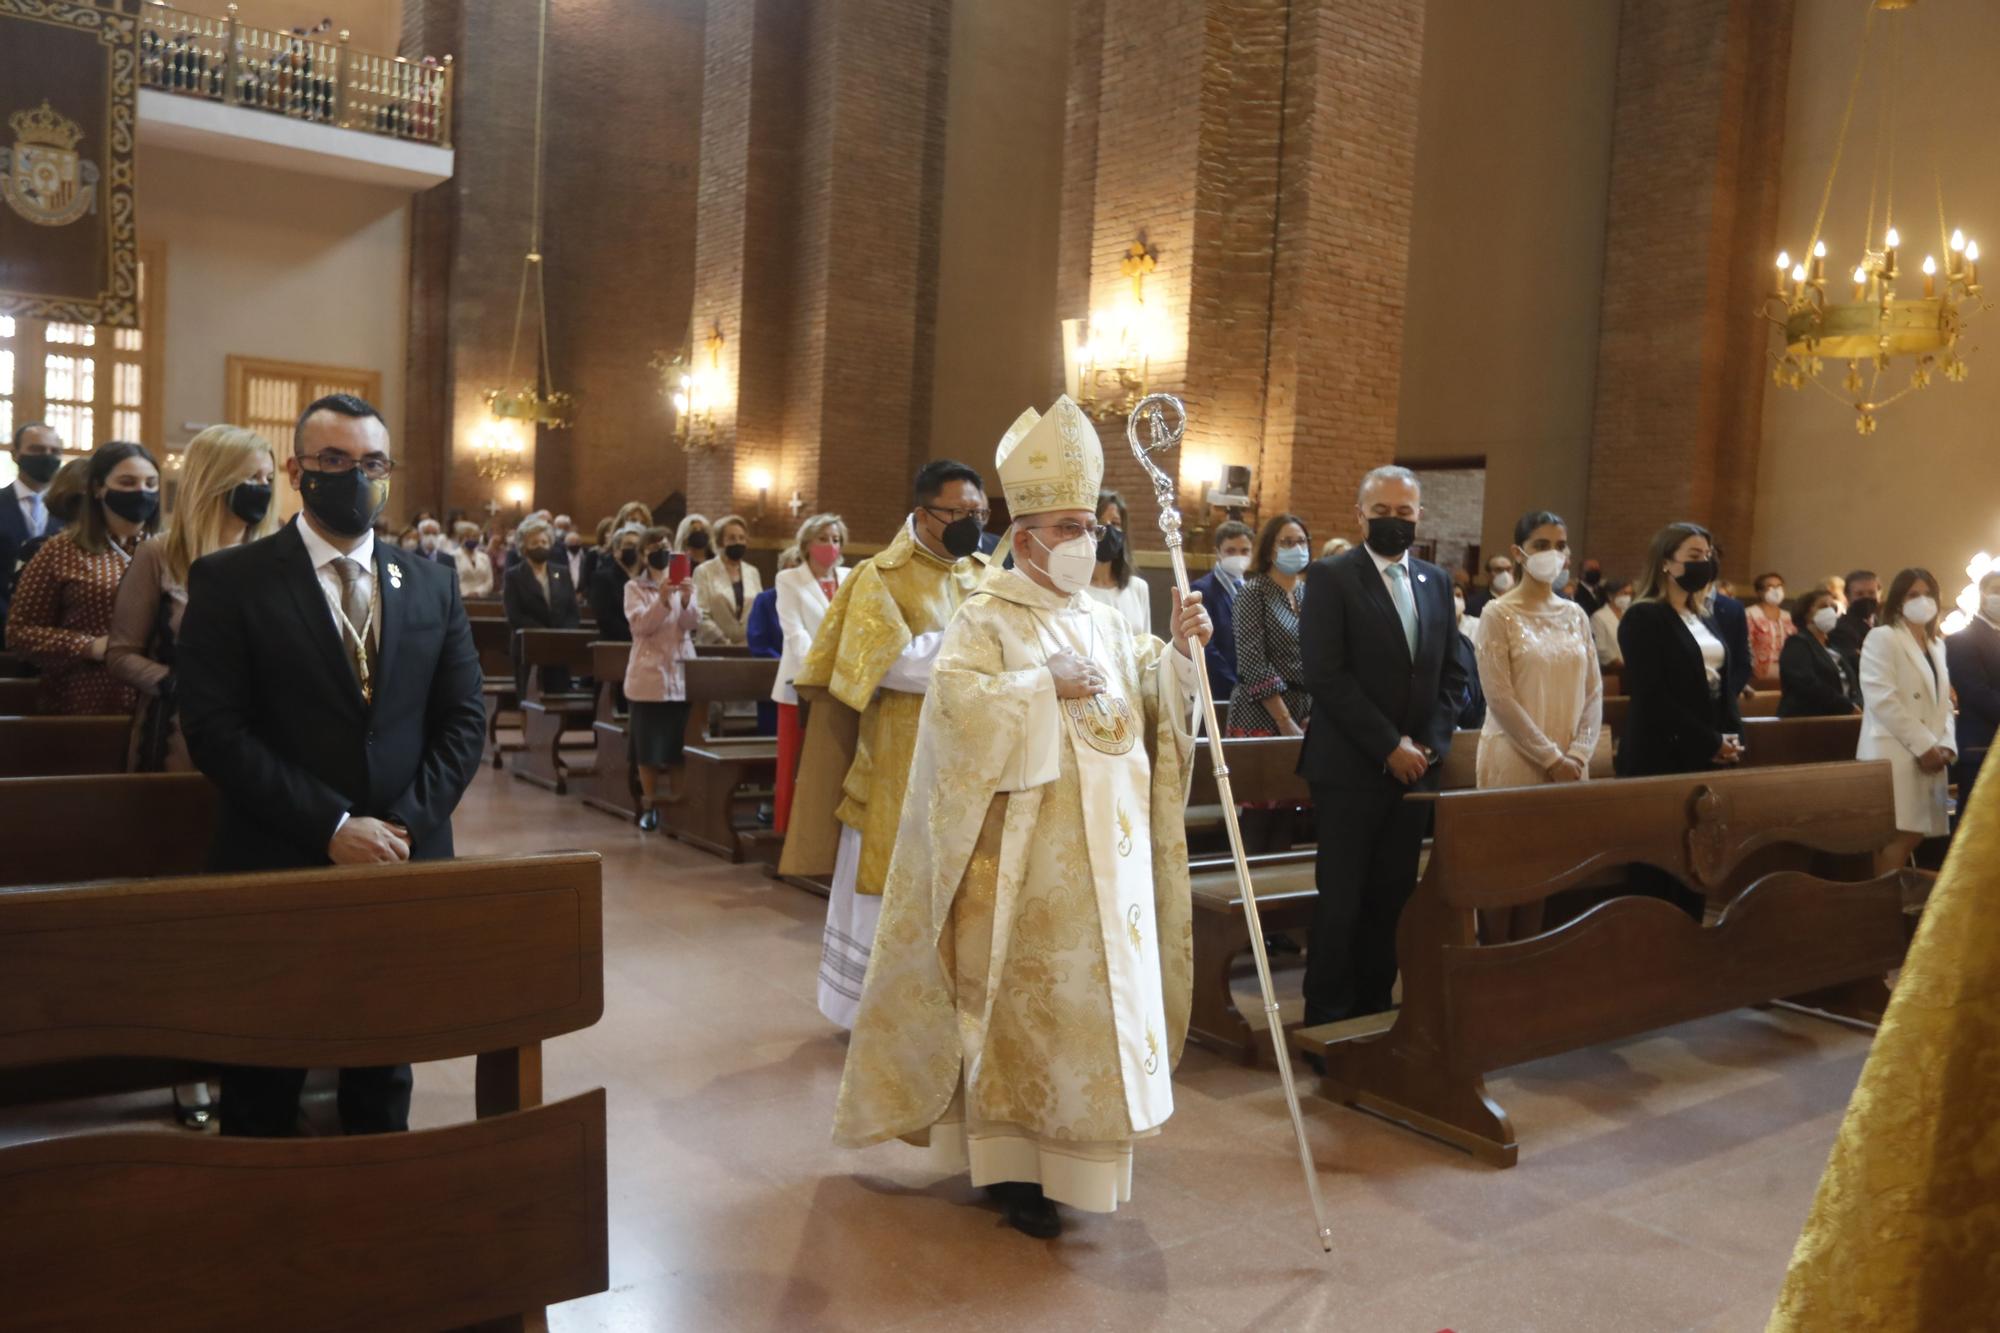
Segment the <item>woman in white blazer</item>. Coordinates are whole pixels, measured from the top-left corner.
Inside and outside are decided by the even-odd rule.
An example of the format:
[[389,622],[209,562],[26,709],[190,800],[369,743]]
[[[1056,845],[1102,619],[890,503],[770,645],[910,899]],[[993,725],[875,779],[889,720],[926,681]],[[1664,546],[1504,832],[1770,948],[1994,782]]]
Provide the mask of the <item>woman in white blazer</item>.
[[715,555],[694,569],[693,587],[701,619],[696,641],[703,645],[744,645],[747,638],[747,623],[751,605],[763,587],[758,569],[748,562],[748,525],[741,517],[729,514],[714,524]]
[[841,561],[848,533],[840,516],[824,512],[806,519],[799,527],[793,549],[798,562],[776,576],[776,610],[783,637],[782,657],[770,698],[778,705],[778,759],[773,828],[781,834],[787,830],[802,740],[797,694],[792,682],[803,665],[831,601],[849,572]]
[[1947,803],[1948,771],[1957,754],[1951,689],[1943,641],[1938,629],[1938,584],[1926,569],[1904,569],[1893,580],[1874,629],[1864,639],[1859,673],[1864,709],[1857,759],[1889,759],[1892,768],[1899,844],[1883,857],[1886,864],[1901,864],[1922,838],[1949,832]]

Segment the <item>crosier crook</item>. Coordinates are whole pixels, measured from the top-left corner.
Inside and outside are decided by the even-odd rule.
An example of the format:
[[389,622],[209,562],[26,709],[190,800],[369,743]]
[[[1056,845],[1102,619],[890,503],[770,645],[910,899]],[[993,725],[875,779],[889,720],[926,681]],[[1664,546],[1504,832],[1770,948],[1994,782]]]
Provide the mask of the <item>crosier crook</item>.
[[[1327,1254],[1333,1251],[1333,1236],[1328,1225],[1294,1080],[1239,824],[1212,692],[1204,662],[1195,656],[1200,705],[1253,952],[1269,1031],[1296,1139],[1320,1243]],[[1127,437],[1136,458],[1151,479],[1160,509],[1159,525],[1172,562],[1175,582],[1183,601],[1190,595],[1175,482],[1150,457],[1178,446],[1186,430],[1186,412],[1183,403],[1172,394],[1156,393],[1141,399],[1127,420]],[[1141,441],[1141,420],[1146,423],[1149,442]]]

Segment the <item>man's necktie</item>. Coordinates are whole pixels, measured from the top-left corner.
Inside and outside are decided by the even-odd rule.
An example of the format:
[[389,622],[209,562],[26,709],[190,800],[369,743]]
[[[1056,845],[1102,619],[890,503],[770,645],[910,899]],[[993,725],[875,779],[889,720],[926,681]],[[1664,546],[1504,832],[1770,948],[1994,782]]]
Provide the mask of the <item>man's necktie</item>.
[[369,590],[362,587],[360,582],[364,569],[359,562],[347,557],[339,557],[332,563],[342,585],[342,609],[345,620],[342,630],[342,638],[364,698],[372,701],[372,688],[376,654],[372,634],[371,596]]
[[1407,645],[1413,663],[1417,655],[1418,633],[1418,619],[1405,565],[1398,563],[1387,566],[1393,600],[1403,627]]
[[31,537],[41,536],[45,530],[46,520],[46,512],[44,498],[40,492],[29,492],[29,524]]

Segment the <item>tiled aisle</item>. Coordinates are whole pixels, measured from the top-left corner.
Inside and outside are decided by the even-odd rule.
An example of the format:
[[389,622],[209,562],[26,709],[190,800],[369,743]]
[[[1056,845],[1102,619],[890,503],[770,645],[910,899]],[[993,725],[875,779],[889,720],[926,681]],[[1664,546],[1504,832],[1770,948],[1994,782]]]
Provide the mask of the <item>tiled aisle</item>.
[[[551,1311],[552,1329],[1358,1329],[1371,1333],[1761,1329],[1867,1046],[1863,1034],[1798,1016],[1745,1011],[1519,1069],[1493,1086],[1522,1135],[1521,1165],[1504,1173],[1351,1111],[1312,1101],[1310,1116],[1339,1249],[1323,1259],[1314,1242],[1276,1078],[1190,1052],[1176,1078],[1177,1113],[1162,1137],[1140,1146],[1133,1204],[1110,1219],[1075,1216],[1060,1242],[1038,1243],[1008,1231],[962,1181],[937,1179],[901,1144],[852,1153],[828,1145],[830,1116],[845,1047],[813,1007],[822,901],[485,770],[456,821],[462,854],[590,846],[606,856],[607,1013],[597,1028],[546,1045],[549,1097],[603,1085],[610,1090],[611,1292]],[[419,1069],[418,1118],[429,1124],[471,1116],[468,1065]]]

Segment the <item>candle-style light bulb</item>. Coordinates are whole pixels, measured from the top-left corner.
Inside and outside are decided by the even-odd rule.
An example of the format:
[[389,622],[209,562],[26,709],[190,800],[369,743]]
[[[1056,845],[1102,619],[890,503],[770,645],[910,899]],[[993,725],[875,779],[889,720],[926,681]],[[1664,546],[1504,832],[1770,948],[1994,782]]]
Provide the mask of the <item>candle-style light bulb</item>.
[[1966,240],[1962,230],[1954,229],[1950,236],[1949,245],[1952,252],[1963,252],[1966,247]]
[[1823,240],[1815,242],[1812,253],[1815,258],[1824,258],[1827,254],[1827,248]]
[[1853,273],[1853,280],[1858,284],[1865,284],[1868,280],[1868,274],[1865,266],[1857,266]]
[[1965,250],[1965,257],[1970,262],[1976,262],[1979,257],[1979,248],[1976,241],[1968,241]]
[[1887,229],[1885,241],[1887,247],[1893,249],[1900,246],[1900,236],[1898,230],[1892,226]]
[[1806,271],[1803,264],[1795,264],[1791,271],[1791,278],[1796,283],[1805,281]]
[[1922,271],[1925,275],[1930,276],[1935,274],[1937,270],[1936,262],[1933,256],[1926,255],[1922,267]]
[[1777,256],[1776,265],[1780,271],[1788,271],[1791,266],[1791,262],[1788,252],[1781,250]]

